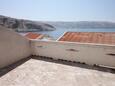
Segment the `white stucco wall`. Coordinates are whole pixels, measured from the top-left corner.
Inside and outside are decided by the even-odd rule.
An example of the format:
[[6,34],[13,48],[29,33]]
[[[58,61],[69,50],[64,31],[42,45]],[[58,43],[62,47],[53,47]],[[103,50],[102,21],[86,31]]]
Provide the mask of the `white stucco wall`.
[[95,64],[103,66],[112,67],[110,68],[115,68],[115,56],[113,55],[107,55],[110,54],[115,54],[115,45],[107,45],[91,44],[87,44],[67,42],[60,42],[44,41],[34,41],[33,39],[32,43],[33,49],[33,53],[34,55],[38,55],[42,56],[51,57],[55,59],[60,59],[67,60],[71,61],[84,62],[87,64],[93,65]]
[[27,39],[15,32],[11,30],[9,30],[5,28],[0,26],[0,68],[6,66],[15,62],[23,58],[25,58],[31,55],[30,43],[28,39]]

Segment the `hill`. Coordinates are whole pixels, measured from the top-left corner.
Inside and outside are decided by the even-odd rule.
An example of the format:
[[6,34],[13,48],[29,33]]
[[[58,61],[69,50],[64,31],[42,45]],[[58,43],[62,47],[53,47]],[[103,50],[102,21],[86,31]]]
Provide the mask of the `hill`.
[[107,29],[111,28],[115,28],[115,24],[114,22],[110,22],[102,21],[104,22],[100,21],[84,21],[68,22],[59,22],[61,21],[55,22],[43,22],[39,21],[38,23],[38,21],[34,21],[21,19],[17,19],[13,18],[0,15],[0,25],[5,26],[5,27],[14,29],[16,31],[20,32],[33,31],[31,32],[36,31],[34,32],[41,31],[52,31],[56,29],[57,28],[74,28],[72,29],[81,28],[85,28],[83,29],[88,28],[109,28]]
[[21,30],[21,32],[28,31],[51,31],[56,29],[51,25],[46,23],[38,22],[27,20],[21,19],[17,19],[13,18],[0,15],[0,25],[8,28],[11,28],[16,31],[20,32]]
[[97,21],[78,21],[76,22],[47,22],[47,23],[52,25],[52,26],[60,28],[60,27],[63,28],[115,28],[115,23],[113,22],[109,22],[103,21],[105,22]]

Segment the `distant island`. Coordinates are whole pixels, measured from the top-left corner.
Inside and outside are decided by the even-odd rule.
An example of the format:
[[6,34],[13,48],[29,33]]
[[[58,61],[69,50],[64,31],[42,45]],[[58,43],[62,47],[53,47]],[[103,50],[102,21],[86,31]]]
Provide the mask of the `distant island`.
[[0,25],[5,26],[3,27],[11,28],[16,31],[19,32],[27,32],[31,31],[29,32],[33,31],[31,32],[46,31],[53,31],[59,28],[75,28],[73,29],[78,28],[109,28],[107,29],[111,28],[115,28],[115,24],[114,22],[110,22],[102,21],[104,22],[100,21],[85,21],[69,22],[50,22],[46,21],[48,22],[38,21],[34,21],[21,19],[17,19],[1,15],[0,16]]
[[31,32],[44,31],[51,31],[55,30],[55,27],[49,24],[40,22],[32,21],[31,20],[17,19],[13,18],[0,15],[0,25],[8,28],[12,28],[14,30],[18,32],[26,32],[31,31],[29,32],[33,31]]
[[48,22],[46,23],[50,24],[55,27],[62,28],[75,28],[73,29],[78,28],[115,28],[115,22],[111,22],[103,21],[104,22],[100,21],[77,21],[75,22]]

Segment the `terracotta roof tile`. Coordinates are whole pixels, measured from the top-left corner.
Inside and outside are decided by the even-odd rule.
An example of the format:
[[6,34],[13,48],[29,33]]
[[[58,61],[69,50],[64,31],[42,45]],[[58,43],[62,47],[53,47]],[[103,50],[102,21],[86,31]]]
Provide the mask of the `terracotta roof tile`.
[[107,44],[115,44],[115,32],[67,32],[57,41],[64,41],[75,42],[88,43],[92,43]]
[[30,39],[39,39],[43,37],[43,35],[41,34],[35,33],[29,32],[31,33],[28,33],[24,36]]

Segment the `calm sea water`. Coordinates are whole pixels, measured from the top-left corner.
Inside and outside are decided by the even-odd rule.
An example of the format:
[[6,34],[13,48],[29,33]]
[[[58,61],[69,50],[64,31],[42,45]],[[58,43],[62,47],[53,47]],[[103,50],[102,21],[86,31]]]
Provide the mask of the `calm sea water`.
[[73,32],[115,32],[115,28],[78,28],[72,29],[74,28],[70,29],[62,28],[58,28],[54,31],[46,31],[36,32],[38,33],[47,34],[51,36],[56,39],[60,37],[62,34],[63,36],[63,33],[68,31]]

